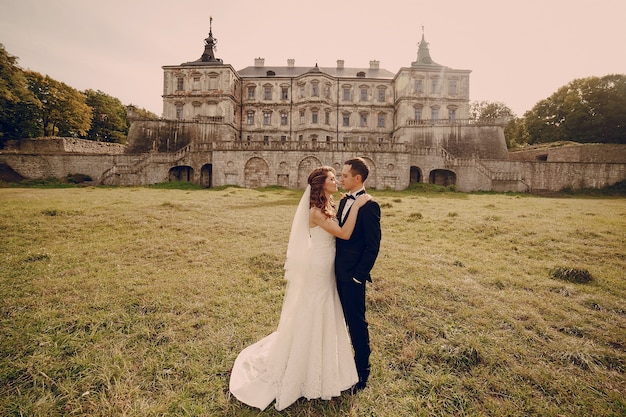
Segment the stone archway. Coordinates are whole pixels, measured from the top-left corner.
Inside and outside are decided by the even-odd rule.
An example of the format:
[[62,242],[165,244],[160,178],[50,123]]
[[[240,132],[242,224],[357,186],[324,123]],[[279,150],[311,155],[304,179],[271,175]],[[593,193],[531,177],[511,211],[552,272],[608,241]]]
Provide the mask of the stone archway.
[[414,184],[421,183],[422,181],[422,172],[420,168],[416,166],[411,166],[410,168],[410,172],[409,185]]
[[194,171],[192,167],[188,166],[176,166],[169,169],[168,175],[168,182],[180,181],[191,182],[193,178]]
[[269,185],[269,167],[266,161],[259,157],[253,157],[247,161],[244,170],[244,186],[247,188],[261,188]]
[[456,175],[453,171],[442,169],[435,169],[430,172],[429,179],[429,183],[442,186],[448,186],[456,184]]
[[212,164],[206,164],[201,167],[200,181],[200,185],[204,186],[204,187],[208,188],[212,187],[212,178]]
[[308,156],[301,161],[298,166],[298,188],[302,189],[306,188],[307,184],[308,177],[313,170],[314,169],[323,165],[320,160],[315,157]]

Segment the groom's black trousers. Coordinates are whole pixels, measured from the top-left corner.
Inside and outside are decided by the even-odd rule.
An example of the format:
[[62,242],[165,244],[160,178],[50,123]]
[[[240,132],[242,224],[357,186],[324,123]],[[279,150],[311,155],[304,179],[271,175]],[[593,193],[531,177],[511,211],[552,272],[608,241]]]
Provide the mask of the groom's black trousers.
[[366,382],[369,376],[370,368],[369,360],[370,354],[368,323],[365,317],[366,308],[365,301],[365,295],[366,283],[359,284],[353,281],[337,281],[338,292],[354,350],[356,366],[360,382]]

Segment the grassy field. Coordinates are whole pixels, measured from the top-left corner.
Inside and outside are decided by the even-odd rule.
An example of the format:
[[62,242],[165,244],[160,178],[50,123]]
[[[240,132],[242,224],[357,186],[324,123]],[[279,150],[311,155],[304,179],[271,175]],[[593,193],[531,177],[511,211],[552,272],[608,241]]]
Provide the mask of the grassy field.
[[[276,329],[284,288],[282,269],[291,219],[301,192],[290,190],[255,190],[232,188],[209,190],[171,190],[148,188],[79,188],[57,189],[1,188],[0,196],[0,416],[258,416],[259,412],[240,403],[228,393],[229,372],[238,351]],[[363,393],[327,401],[299,401],[280,414],[270,407],[263,416],[626,416],[626,198],[540,197],[515,195],[373,191],[383,210],[381,251],[368,292],[368,314],[373,345],[371,383]],[[571,282],[582,273],[592,281],[584,283]]]

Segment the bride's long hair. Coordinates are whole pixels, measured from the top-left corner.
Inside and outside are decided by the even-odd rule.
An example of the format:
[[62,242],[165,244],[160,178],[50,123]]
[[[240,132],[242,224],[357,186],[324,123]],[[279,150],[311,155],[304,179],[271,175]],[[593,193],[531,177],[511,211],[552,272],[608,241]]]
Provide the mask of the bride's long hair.
[[329,166],[323,166],[313,170],[308,177],[308,183],[311,187],[310,208],[314,207],[319,208],[326,217],[331,218],[335,216],[335,203],[332,195],[327,198],[324,192],[324,185],[329,173],[337,174],[336,173],[335,169]]

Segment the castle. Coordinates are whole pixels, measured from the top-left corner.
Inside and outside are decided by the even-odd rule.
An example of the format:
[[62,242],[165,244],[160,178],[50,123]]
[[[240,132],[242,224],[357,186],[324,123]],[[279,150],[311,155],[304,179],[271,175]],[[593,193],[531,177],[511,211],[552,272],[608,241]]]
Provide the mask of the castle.
[[374,59],[364,68],[347,67],[338,59],[336,67],[296,66],[293,59],[287,59],[287,66],[266,66],[263,58],[255,59],[254,65],[238,71],[215,55],[216,40],[211,27],[201,57],[193,61],[163,67],[163,114],[160,120],[141,119],[129,108],[130,129],[126,146],[94,143],[81,145],[83,141],[65,138],[24,141],[0,155],[0,160],[26,178],[61,177],[73,173],[88,174],[99,184],[138,185],[172,181],[188,181],[210,187],[233,185],[252,188],[276,185],[291,188],[304,188],[308,174],[315,166],[330,165],[340,170],[344,160],[359,155],[367,161],[371,172],[367,182],[370,188],[400,190],[419,182],[454,186],[461,191],[485,190],[529,192],[567,188],[600,187],[626,179],[625,149],[619,144],[612,150],[586,147],[584,151],[568,152],[570,159],[559,159],[557,149],[529,159],[525,157],[510,158],[504,136],[505,119],[479,123],[469,120],[470,70],[452,69],[433,61],[423,33],[415,61],[393,73],[380,67],[380,63]]

